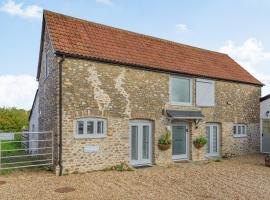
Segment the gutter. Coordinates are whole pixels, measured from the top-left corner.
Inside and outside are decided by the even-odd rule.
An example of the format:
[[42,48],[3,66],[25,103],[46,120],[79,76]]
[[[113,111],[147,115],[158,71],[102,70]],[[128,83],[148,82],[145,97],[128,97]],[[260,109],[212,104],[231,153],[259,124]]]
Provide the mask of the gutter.
[[59,176],[62,176],[63,171],[62,160],[62,69],[63,63],[65,60],[65,55],[63,55],[58,63],[59,65],[59,149],[58,153],[59,153],[58,157],[59,171]]

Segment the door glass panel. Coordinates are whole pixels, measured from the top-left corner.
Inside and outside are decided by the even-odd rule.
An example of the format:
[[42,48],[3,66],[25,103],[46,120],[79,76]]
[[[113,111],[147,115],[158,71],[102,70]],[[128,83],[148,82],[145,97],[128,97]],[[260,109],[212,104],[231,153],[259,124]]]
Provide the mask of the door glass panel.
[[212,138],[213,142],[212,140],[213,146],[213,153],[217,153],[217,142],[218,144],[217,137],[217,126],[213,126],[213,137],[212,135],[213,140]]
[[132,126],[131,129],[131,159],[134,160],[138,160],[138,126]]
[[186,154],[186,127],[184,126],[173,126],[172,130],[173,134],[173,145],[172,154],[175,155],[179,155]]
[[207,142],[206,149],[206,153],[210,153],[210,142],[211,144],[210,139],[210,126],[206,126],[206,132]]
[[148,159],[149,157],[149,126],[143,126],[143,159]]

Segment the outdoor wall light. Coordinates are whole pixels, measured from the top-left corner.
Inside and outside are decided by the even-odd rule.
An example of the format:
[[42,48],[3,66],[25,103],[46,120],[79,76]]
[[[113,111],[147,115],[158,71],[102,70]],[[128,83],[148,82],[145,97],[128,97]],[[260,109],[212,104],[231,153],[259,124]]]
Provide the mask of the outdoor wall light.
[[266,114],[267,118],[269,115],[270,111],[267,111]]

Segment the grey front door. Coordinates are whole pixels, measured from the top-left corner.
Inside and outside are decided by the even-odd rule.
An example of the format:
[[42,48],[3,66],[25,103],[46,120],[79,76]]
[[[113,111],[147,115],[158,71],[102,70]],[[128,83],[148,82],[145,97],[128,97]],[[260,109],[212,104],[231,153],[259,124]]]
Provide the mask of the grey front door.
[[183,123],[179,124],[172,125],[172,156],[174,160],[183,159],[188,159],[188,133],[187,124]]
[[262,152],[265,153],[270,153],[270,120],[263,120],[262,123]]

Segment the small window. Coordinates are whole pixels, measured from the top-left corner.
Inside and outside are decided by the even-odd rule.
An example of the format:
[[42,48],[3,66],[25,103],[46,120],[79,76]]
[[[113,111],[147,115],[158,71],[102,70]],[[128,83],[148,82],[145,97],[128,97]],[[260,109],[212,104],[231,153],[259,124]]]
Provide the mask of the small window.
[[171,104],[176,105],[192,105],[192,80],[188,78],[172,77],[170,79],[170,100]]
[[215,90],[214,81],[202,79],[197,79],[196,82],[196,104],[199,106],[214,106],[215,104]]
[[233,128],[233,133],[234,137],[245,137],[247,136],[246,129],[246,125],[242,124],[235,124]]
[[83,118],[85,119],[80,119],[76,121],[76,125],[75,138],[97,138],[104,137],[106,136],[106,132],[107,122],[105,119],[95,118]]

